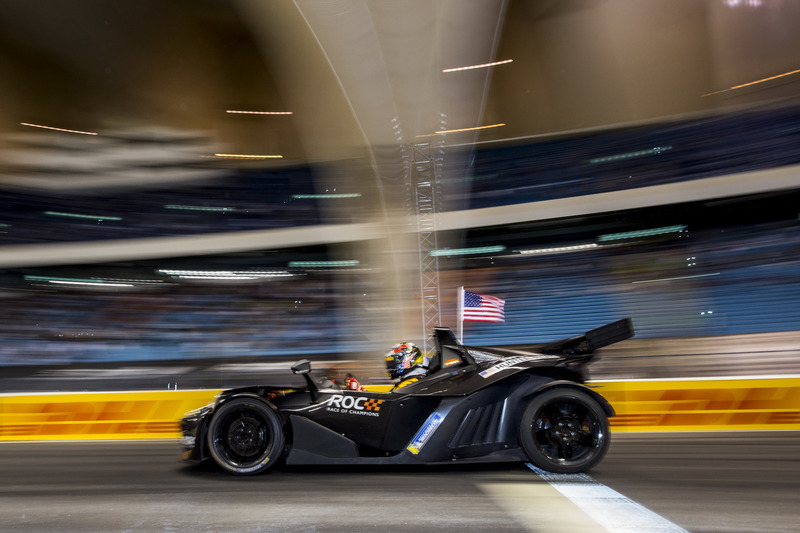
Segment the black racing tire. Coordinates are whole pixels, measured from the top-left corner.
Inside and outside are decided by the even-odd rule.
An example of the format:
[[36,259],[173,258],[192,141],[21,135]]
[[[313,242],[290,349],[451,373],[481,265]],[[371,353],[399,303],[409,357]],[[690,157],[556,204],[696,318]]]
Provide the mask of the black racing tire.
[[274,408],[265,402],[256,398],[243,397],[233,399],[222,405],[214,414],[209,424],[207,439],[210,454],[218,465],[229,472],[239,475],[249,475],[261,473],[272,467],[282,454],[285,440],[283,428],[280,417]]
[[557,387],[535,395],[528,403],[521,417],[518,436],[521,447],[531,462],[536,466],[544,470],[556,473],[570,474],[586,471],[600,462],[608,450],[610,439],[608,419],[601,405],[587,391],[565,387]]

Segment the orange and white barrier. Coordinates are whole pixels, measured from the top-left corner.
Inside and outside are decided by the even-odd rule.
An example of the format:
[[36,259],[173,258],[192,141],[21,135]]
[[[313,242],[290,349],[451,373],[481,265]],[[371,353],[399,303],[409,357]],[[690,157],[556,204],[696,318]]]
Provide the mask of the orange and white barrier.
[[[588,384],[606,398],[616,410],[617,416],[611,419],[612,431],[623,432],[800,429],[800,377],[757,377],[749,378],[615,381],[596,381]],[[0,441],[108,439],[142,439],[179,438],[179,419],[187,412],[212,401],[220,390],[188,390],[180,391],[26,394],[18,395],[0,395]]]
[[184,391],[76,393],[6,395],[0,396],[0,441],[108,439],[141,439],[178,438],[180,434],[179,421],[186,412],[211,402],[220,391],[214,390],[188,390]]
[[611,419],[611,430],[633,432],[676,431],[800,429],[800,377],[770,377],[666,380],[612,381],[593,382],[589,384],[610,402],[618,415]]

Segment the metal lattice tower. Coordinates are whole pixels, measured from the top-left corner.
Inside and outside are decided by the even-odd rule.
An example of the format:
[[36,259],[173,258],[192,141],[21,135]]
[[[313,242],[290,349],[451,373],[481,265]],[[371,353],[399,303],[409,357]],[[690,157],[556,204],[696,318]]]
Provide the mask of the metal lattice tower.
[[437,226],[436,222],[438,210],[439,181],[444,153],[444,136],[440,135],[430,141],[413,144],[410,148],[411,156],[409,178],[409,186],[417,221],[420,286],[422,309],[422,324],[424,339],[424,349],[427,353],[429,340],[427,336],[435,327],[440,325],[440,299],[438,265],[438,257],[431,253],[437,249]]

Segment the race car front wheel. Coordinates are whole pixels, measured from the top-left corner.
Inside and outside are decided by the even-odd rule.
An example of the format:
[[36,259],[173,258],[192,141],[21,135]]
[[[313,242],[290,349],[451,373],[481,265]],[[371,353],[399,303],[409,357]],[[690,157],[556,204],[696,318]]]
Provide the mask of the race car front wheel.
[[520,445],[532,463],[544,470],[557,473],[573,473],[582,472],[597,464],[604,457],[609,445],[608,419],[604,411],[597,401],[587,392],[570,388],[554,388],[533,397],[526,407],[521,418],[519,433]]
[[260,473],[270,468],[281,455],[284,445],[284,436],[280,417],[272,407],[260,400],[248,397],[234,399],[222,405],[213,416],[209,425],[208,436],[209,450],[216,463],[226,470],[235,474],[244,475]]

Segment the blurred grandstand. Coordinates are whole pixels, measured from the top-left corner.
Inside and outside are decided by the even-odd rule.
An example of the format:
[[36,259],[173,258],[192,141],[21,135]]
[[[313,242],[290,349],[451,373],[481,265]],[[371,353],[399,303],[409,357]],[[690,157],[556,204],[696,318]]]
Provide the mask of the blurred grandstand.
[[[449,239],[475,254],[442,253],[443,324],[455,327],[456,287],[461,285],[506,299],[506,324],[467,323],[464,341],[478,345],[529,345],[573,335],[619,317],[632,316],[638,336],[596,365],[596,375],[634,374],[648,355],[644,375],[669,375],[668,365],[656,358],[681,355],[684,370],[691,355],[695,372],[719,374],[797,370],[798,344],[793,335],[800,327],[800,229],[798,222],[799,189],[784,189],[734,197],[719,197],[587,215],[492,226],[449,230]],[[18,377],[15,387],[27,387],[48,376],[67,388],[77,368],[95,368],[86,375],[97,375],[97,368],[135,365],[142,370],[127,377],[160,373],[151,365],[179,369],[182,384],[227,384],[237,375],[218,370],[238,363],[304,357],[337,361],[356,359],[375,350],[375,341],[364,332],[363,317],[373,303],[364,296],[379,289],[382,275],[365,256],[337,262],[331,244],[203,256],[135,260],[86,265],[8,267],[2,271],[2,364]],[[533,210],[550,199],[612,191],[783,166],[794,175],[800,154],[800,112],[793,107],[623,130],[614,130],[500,147],[486,146],[474,152],[472,208],[524,202]],[[72,191],[62,193],[3,190],[6,244],[211,234],[319,223],[318,210],[308,167],[231,170],[201,181],[174,181],[154,191],[141,188],[123,196]],[[44,223],[49,213],[97,213],[99,208],[119,216],[108,225],[64,215],[58,224]],[[359,210],[360,197],[355,194],[334,199]],[[179,203],[209,208],[177,213],[168,207]],[[590,170],[603,168],[588,179],[590,190],[574,181]],[[760,158],[765,146],[781,146]],[[459,215],[469,221],[469,210]]]
[[[213,152],[213,147],[199,143],[195,136],[174,134],[118,133],[111,142],[67,142],[57,137],[28,136],[8,138],[0,197],[6,207],[0,217],[0,245],[66,242],[187,235],[321,224],[323,218],[321,202],[336,203],[339,209],[324,212],[325,223],[351,223],[352,213],[369,211],[368,191],[345,181],[337,190],[316,191],[314,177],[325,171],[305,166],[230,169],[200,157]],[[485,208],[635,189],[800,164],[800,106],[768,106],[763,109],[650,124],[536,138],[535,142],[489,143],[480,149],[464,148],[473,163],[467,175],[443,179],[467,183],[455,188],[442,200],[445,210]],[[768,189],[767,183],[754,189]]]

